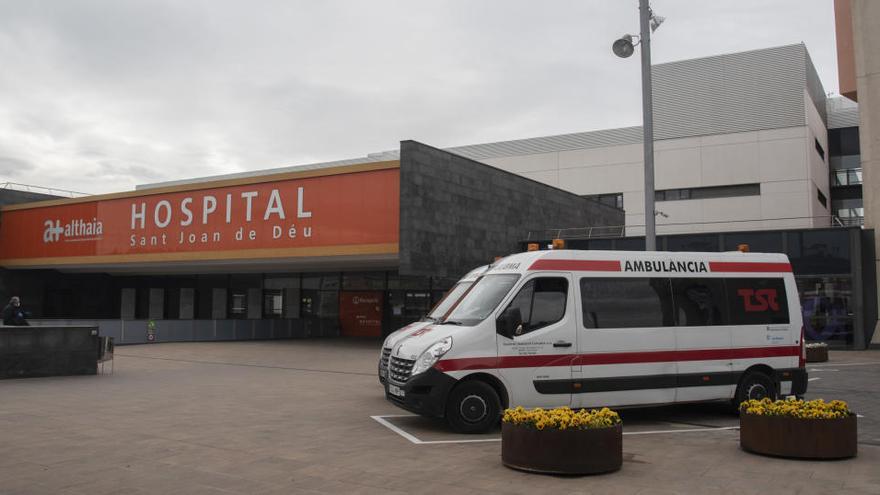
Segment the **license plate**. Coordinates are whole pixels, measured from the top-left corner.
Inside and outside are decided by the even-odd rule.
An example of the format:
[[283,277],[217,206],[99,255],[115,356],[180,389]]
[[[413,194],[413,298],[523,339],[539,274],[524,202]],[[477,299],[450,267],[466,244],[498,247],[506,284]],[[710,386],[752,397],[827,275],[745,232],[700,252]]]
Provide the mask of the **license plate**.
[[398,397],[403,398],[405,395],[405,391],[398,387],[399,386],[391,385],[389,383],[388,392],[391,394]]

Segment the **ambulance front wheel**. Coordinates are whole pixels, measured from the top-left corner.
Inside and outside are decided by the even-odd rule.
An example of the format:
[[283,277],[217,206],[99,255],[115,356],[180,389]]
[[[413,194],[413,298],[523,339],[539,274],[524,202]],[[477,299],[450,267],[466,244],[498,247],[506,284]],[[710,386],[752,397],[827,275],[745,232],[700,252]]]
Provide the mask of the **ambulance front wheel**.
[[474,380],[464,382],[455,387],[450,394],[446,409],[446,418],[452,429],[460,433],[482,433],[488,431],[497,425],[501,412],[501,404],[498,394],[491,386],[483,382]]

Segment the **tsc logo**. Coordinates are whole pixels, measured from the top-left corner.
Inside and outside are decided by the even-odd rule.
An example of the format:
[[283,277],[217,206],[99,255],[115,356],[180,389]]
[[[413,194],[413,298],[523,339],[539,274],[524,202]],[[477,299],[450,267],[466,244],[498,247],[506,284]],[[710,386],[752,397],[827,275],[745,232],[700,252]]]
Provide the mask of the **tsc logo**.
[[777,300],[778,294],[776,289],[750,289],[744,288],[737,291],[738,295],[743,299],[744,308],[746,312],[762,312],[771,309],[774,311],[779,311],[780,307]]
[[53,220],[46,220],[44,223],[45,228],[43,236],[43,243],[57,242],[60,238],[64,231],[64,227],[60,225],[60,220],[56,220],[53,224]]

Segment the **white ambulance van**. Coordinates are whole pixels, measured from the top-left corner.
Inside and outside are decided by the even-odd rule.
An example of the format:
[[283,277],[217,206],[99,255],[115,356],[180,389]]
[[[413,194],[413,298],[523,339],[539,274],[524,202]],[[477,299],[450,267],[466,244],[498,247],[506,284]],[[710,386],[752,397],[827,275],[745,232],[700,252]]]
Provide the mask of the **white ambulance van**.
[[805,394],[807,385],[801,309],[790,262],[782,254],[637,252],[556,250],[514,254],[498,262],[478,279],[440,322],[430,323],[388,346],[388,378],[385,382],[386,399],[404,409],[428,416],[445,417],[455,431],[484,432],[497,424],[503,407],[624,407],[717,400],[733,401]]
[[391,349],[403,339],[411,336],[431,324],[440,322],[454,305],[466,294],[469,289],[491,265],[484,265],[469,272],[457,282],[431,310],[425,317],[393,332],[386,337],[383,344],[378,365],[378,375],[380,383],[385,384],[388,363]]

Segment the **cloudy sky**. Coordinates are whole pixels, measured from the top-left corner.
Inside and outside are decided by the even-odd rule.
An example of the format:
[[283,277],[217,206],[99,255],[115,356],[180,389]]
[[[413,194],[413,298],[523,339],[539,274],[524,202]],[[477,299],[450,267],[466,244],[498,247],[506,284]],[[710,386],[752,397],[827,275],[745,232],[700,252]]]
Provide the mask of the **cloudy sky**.
[[[349,158],[396,148],[401,139],[414,139],[442,147],[641,124],[638,55],[624,61],[611,55],[609,44],[623,33],[638,31],[637,0],[406,0],[293,0],[275,1],[1,0],[0,17],[0,180],[93,193],[129,190],[138,184]],[[667,20],[652,38],[654,63],[802,42],[806,44],[827,91],[837,92],[833,0],[652,0],[653,10]]]

